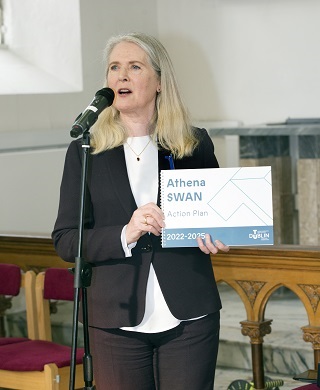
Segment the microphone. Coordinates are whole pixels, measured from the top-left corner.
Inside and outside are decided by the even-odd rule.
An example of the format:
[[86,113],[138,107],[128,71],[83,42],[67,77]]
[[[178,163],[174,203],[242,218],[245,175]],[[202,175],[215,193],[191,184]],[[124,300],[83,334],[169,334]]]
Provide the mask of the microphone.
[[80,135],[84,133],[85,131],[89,130],[91,126],[95,123],[98,118],[99,114],[106,108],[113,104],[114,96],[114,91],[109,88],[104,88],[98,91],[97,91],[94,98],[90,104],[76,119],[72,126],[70,133],[71,137],[76,138]]

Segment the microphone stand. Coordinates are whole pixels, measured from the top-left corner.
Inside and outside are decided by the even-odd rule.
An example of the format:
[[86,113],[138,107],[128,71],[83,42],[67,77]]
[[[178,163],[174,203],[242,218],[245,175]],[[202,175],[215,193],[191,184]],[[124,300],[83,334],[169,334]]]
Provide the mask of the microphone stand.
[[[91,285],[92,268],[90,264],[83,259],[83,239],[84,223],[85,209],[86,187],[88,164],[88,156],[90,148],[89,122],[87,128],[83,133],[82,150],[83,150],[82,157],[81,187],[80,190],[80,203],[78,243],[77,255],[75,258],[75,266],[72,270],[74,274],[74,299],[73,318],[72,341],[69,390],[75,390],[76,358],[77,349],[78,327],[78,320],[80,300],[80,289],[81,293],[83,315],[84,349],[83,363],[85,388],[84,386],[83,389],[88,390],[93,390],[97,388],[93,385],[93,373],[92,358],[90,351],[88,324],[87,297],[87,287]],[[72,129],[71,134],[72,137],[76,137],[81,134],[73,131]]]

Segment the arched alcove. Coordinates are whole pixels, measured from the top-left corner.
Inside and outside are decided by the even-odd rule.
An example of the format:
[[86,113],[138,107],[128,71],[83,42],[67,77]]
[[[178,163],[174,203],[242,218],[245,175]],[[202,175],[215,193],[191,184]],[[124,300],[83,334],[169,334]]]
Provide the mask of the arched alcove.
[[271,329],[271,333],[265,336],[263,345],[264,353],[264,363],[266,371],[293,375],[307,370],[313,366],[313,352],[311,346],[303,340],[303,334],[301,327],[307,325],[306,309],[303,303],[295,293],[286,287],[280,286],[273,291],[269,298],[265,308],[265,319],[272,319]]

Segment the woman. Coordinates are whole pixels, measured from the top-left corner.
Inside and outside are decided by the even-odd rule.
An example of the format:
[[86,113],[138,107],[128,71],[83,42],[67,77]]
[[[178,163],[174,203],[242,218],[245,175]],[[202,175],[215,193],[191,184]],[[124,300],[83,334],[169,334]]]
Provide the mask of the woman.
[[[213,388],[219,337],[219,312],[221,304],[211,265],[210,254],[219,250],[228,251],[228,247],[218,241],[213,242],[208,234],[204,240],[198,239],[198,248],[161,248],[161,230],[165,225],[164,215],[159,206],[159,171],[170,168],[168,157],[173,156],[175,169],[190,168],[218,168],[212,142],[205,130],[191,127],[186,110],[182,104],[170,59],[166,51],[159,41],[145,34],[133,33],[111,38],[106,46],[106,85],[115,91],[114,104],[102,112],[92,130],[91,139],[92,150],[87,185],[87,210],[84,235],[85,259],[93,265],[92,285],[88,289],[88,312],[95,381],[98,389],[109,390],[204,390]],[[81,142],[77,140],[71,143],[67,153],[61,188],[60,206],[52,237],[58,254],[66,261],[73,262],[77,251],[78,204],[81,168]]]

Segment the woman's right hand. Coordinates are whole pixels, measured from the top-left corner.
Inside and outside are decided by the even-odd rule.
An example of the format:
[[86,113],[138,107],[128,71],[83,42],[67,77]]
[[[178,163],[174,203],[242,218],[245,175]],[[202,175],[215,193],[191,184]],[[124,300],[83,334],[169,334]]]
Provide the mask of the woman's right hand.
[[151,233],[157,236],[159,236],[163,227],[165,226],[164,219],[164,214],[162,211],[155,203],[152,202],[142,206],[135,210],[127,226],[126,231],[126,239],[128,245],[137,241],[142,236],[147,233]]

